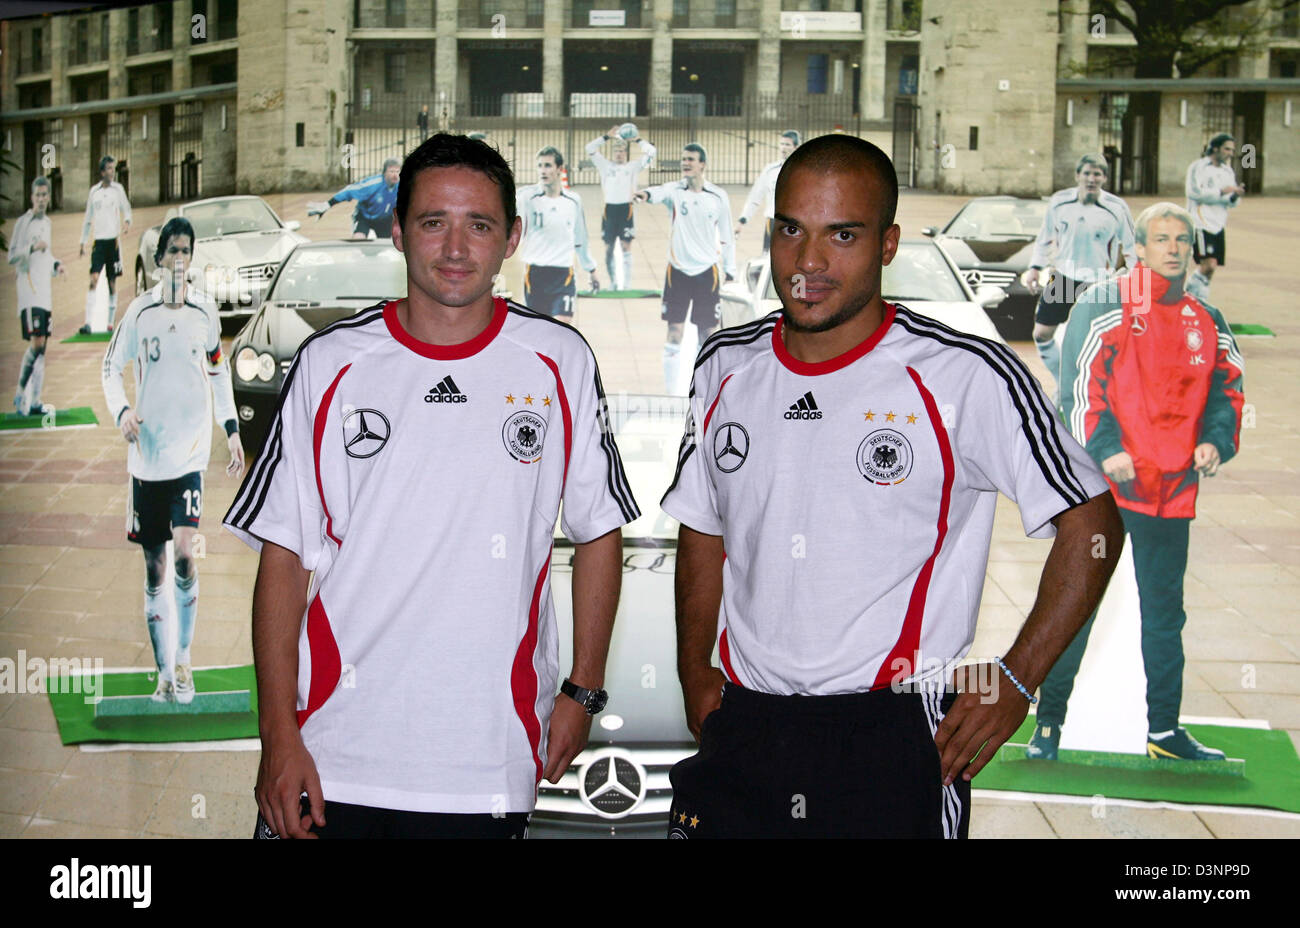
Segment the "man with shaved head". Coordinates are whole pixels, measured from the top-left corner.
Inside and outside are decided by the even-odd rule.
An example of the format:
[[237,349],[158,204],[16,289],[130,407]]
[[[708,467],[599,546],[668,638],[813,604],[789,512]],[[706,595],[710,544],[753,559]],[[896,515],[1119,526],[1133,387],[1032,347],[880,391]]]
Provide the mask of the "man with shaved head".
[[[1050,403],[1018,357],[1003,345],[962,334],[881,297],[882,271],[898,250],[897,179],[889,158],[873,144],[843,134],[815,138],[793,152],[778,175],[771,260],[782,309],[750,324],[720,331],[705,341],[694,373],[691,408],[675,478],[661,506],[681,523],[677,565],[678,668],[689,723],[701,750],[672,768],[671,837],[965,837],[969,822],[970,780],[1023,722],[1037,686],[1099,600],[1122,543],[1122,527],[1102,473],[1056,420]],[[973,642],[998,491],[1016,500],[1028,535],[1054,538],[1037,601],[1015,642],[1002,658],[954,672]],[[1091,557],[1095,536],[1107,537],[1108,558]]]

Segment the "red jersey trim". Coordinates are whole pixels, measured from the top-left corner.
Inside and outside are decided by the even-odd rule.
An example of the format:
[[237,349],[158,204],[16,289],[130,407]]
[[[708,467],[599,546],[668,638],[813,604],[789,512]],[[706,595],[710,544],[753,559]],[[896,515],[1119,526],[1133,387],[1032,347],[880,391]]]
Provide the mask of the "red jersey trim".
[[786,348],[782,337],[784,318],[778,317],[772,336],[772,344],[774,352],[782,365],[792,372],[804,376],[816,376],[835,372],[855,362],[871,351],[883,338],[893,323],[896,309],[892,303],[884,302],[884,318],[880,325],[861,343],[840,355],[822,362],[811,363],[802,361],[790,354]]
[[326,702],[338,684],[341,674],[341,658],[328,616],[318,592],[309,606],[306,628],[311,659],[311,666],[307,707],[297,711],[297,719],[300,729],[310,716]]
[[572,421],[571,410],[559,371],[558,366],[554,360],[538,352],[538,356],[550,369],[555,377],[557,396],[561,407],[564,431],[564,466],[561,496],[567,483],[567,471],[571,455],[572,441]]
[[537,645],[540,602],[553,550],[553,544],[537,577],[530,605],[527,627],[518,647],[511,669],[511,691],[516,713],[522,724],[529,742],[535,764],[536,782],[540,783],[543,773],[539,750],[541,734],[541,724],[536,711],[539,682],[534,660]]
[[738,679],[730,660],[730,651],[727,636],[727,630],[724,628],[719,637],[719,655],[722,666],[725,673],[730,682],[738,686],[743,686]]
[[322,444],[330,406],[338,385],[343,377],[350,368],[350,363],[341,369],[325,393],[318,407],[314,418],[313,441],[313,456],[316,484],[323,511],[326,517],[326,534],[337,546],[341,547],[341,540],[333,534],[332,518],[324,495],[320,461]]
[[465,359],[473,356],[488,346],[502,329],[507,315],[505,299],[493,298],[494,311],[488,326],[474,338],[462,343],[451,345],[435,345],[419,340],[404,329],[397,315],[397,301],[390,301],[384,305],[383,317],[390,334],[401,344],[417,354],[427,358],[444,361]]
[[701,430],[701,435],[706,433],[713,414],[720,399],[721,392],[733,375],[728,375],[720,384],[716,395],[706,414]]
[[950,441],[935,400],[913,368],[907,369],[922,399],[939,447],[944,473],[937,522],[937,533],[933,551],[919,572],[913,587],[900,636],[879,669],[872,689],[884,688],[917,672],[920,668],[913,666],[914,657],[919,654],[921,629],[929,587],[935,563],[946,538],[955,466]]

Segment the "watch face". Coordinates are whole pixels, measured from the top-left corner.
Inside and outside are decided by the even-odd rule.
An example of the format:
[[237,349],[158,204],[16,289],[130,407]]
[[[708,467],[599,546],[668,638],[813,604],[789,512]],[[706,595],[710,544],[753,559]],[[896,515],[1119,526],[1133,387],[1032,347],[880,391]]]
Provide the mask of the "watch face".
[[606,691],[601,689],[590,691],[586,706],[588,713],[593,715],[603,710],[608,700],[608,695]]

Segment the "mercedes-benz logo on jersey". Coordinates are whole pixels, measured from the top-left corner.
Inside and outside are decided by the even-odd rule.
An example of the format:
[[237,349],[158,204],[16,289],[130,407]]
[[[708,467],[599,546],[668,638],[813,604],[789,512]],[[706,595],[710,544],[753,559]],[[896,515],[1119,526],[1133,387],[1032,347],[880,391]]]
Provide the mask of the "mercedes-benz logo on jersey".
[[509,416],[503,427],[503,441],[508,452],[517,460],[524,463],[534,463],[540,460],[546,431],[546,419],[530,411],[521,411]]
[[747,459],[750,441],[746,429],[738,423],[728,422],[720,425],[715,435],[713,446],[713,454],[716,466],[724,473],[731,473],[738,469]]
[[579,771],[579,795],[583,803],[603,818],[621,818],[631,813],[644,800],[647,789],[647,777],[645,769],[626,751],[618,748],[607,748],[596,751],[592,759]]
[[1136,335],[1144,335],[1148,328],[1147,320],[1143,314],[1136,314],[1132,316],[1131,325],[1131,331]]
[[857,466],[863,477],[878,485],[892,485],[900,483],[908,477],[912,466],[913,456],[910,444],[904,436],[892,429],[883,429],[871,433],[860,443],[857,453]]
[[369,458],[378,453],[386,443],[390,434],[390,422],[379,410],[367,408],[354,410],[345,417],[343,424],[345,452],[350,456],[356,458]]

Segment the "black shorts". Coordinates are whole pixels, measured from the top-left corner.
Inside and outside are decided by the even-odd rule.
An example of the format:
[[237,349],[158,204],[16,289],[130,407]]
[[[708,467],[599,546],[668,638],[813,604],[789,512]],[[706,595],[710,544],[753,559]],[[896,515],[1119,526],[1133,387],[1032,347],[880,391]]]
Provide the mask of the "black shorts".
[[687,275],[670,265],[667,270],[661,308],[661,318],[671,324],[682,324],[686,319],[689,308],[691,313],[691,321],[698,327],[711,329],[717,326],[720,318],[719,275],[716,266],[696,275]]
[[[325,827],[319,828],[313,823],[308,830],[321,838],[526,838],[530,813],[480,814],[430,813],[395,810],[325,801],[324,805]],[[259,811],[253,838],[258,839],[279,839]],[[301,816],[310,815],[310,805],[305,795],[300,801]]]
[[573,316],[576,295],[573,268],[536,265],[526,265],[524,278],[525,290],[524,304],[537,312],[553,316]]
[[121,262],[117,239],[96,239],[92,245],[90,273],[94,274],[104,270],[111,281],[122,274]]
[[1086,288],[1092,284],[1072,280],[1054,271],[1044,286],[1039,298],[1035,314],[1035,321],[1041,324],[1055,326],[1065,323],[1073,306]]
[[1202,229],[1197,229],[1193,237],[1194,262],[1200,263],[1208,258],[1214,258],[1220,266],[1225,265],[1226,250],[1225,229],[1213,234]]
[[20,310],[20,317],[22,329],[22,337],[24,341],[28,341],[34,336],[47,337],[51,336],[51,319],[52,315],[49,310],[37,307],[32,307]]
[[127,533],[128,540],[148,548],[156,547],[173,538],[173,527],[187,526],[197,528],[200,520],[203,487],[202,474],[196,471],[171,480],[159,481],[143,481],[131,476],[130,485]]
[[633,204],[605,204],[602,225],[602,236],[606,245],[612,245],[617,238],[626,241],[632,241],[635,236]]
[[365,235],[373,230],[377,238],[392,238],[393,215],[391,213],[386,216],[374,219],[367,219],[354,215],[354,234],[359,233]]
[[969,829],[970,783],[961,779],[944,788],[934,731],[957,694],[881,691],[830,696],[776,696],[726,684],[721,707],[705,718],[699,752],[675,765],[670,773],[673,795],[668,838],[725,837],[965,838]]

